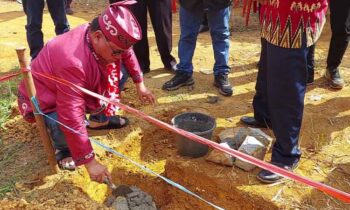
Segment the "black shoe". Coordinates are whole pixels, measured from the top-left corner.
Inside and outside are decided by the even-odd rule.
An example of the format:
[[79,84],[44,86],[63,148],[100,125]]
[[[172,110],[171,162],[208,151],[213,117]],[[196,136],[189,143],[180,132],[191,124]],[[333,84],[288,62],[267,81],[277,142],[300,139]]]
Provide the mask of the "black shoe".
[[[257,179],[264,183],[274,183],[283,179],[284,177],[274,173],[264,169],[260,171],[257,176]],[[296,164],[293,166],[287,166],[280,163],[272,163],[272,164],[277,166],[281,168],[283,168],[289,171],[293,171],[296,167],[297,164]]]
[[174,77],[170,80],[163,84],[162,89],[165,90],[171,91],[172,90],[176,90],[183,86],[190,86],[194,84],[194,81],[192,75],[184,72],[182,71],[177,71]]
[[254,117],[244,116],[242,117],[241,117],[240,121],[245,124],[249,126],[251,126],[259,128],[272,128],[271,123],[267,122],[263,122],[257,121]]
[[336,89],[342,89],[344,86],[344,81],[341,77],[338,68],[337,68],[333,70],[329,70],[327,69],[324,76],[329,84],[331,88]]
[[233,93],[232,87],[229,82],[227,74],[220,74],[216,76],[215,77],[214,82],[214,86],[218,88],[220,93],[221,94],[225,96],[231,96]]
[[197,32],[201,33],[209,31],[209,27],[206,25],[200,25],[199,31]]

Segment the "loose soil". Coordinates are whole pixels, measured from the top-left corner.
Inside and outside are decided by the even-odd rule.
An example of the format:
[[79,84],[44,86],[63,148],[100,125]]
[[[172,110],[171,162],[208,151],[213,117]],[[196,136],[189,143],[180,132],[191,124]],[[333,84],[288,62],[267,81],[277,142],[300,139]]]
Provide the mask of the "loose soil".
[[[255,179],[258,169],[248,173],[234,167],[224,167],[207,162],[202,158],[194,159],[178,156],[175,146],[175,135],[148,123],[132,115],[125,113],[131,120],[130,126],[119,130],[90,133],[96,139],[149,168],[177,182],[208,200],[226,209],[350,209],[350,206],[338,200],[308,186],[291,181],[286,181],[276,185],[264,185]],[[213,75],[199,73],[212,68],[214,62],[210,34],[206,33],[199,35],[193,61],[195,69],[194,77],[196,83],[194,88],[183,88],[170,92],[161,91],[162,84],[171,78],[173,74],[163,69],[155,43],[152,27],[148,27],[151,57],[151,72],[145,75],[146,84],[158,98],[158,104],[143,106],[137,99],[133,85],[130,81],[124,94],[123,102],[167,123],[177,114],[189,111],[197,111],[206,113],[216,118],[217,126],[212,140],[218,140],[217,134],[226,128],[241,126],[238,119],[244,115],[252,115],[252,101],[257,71],[256,65],[259,58],[260,50],[259,28],[256,15],[252,15],[250,26],[244,27],[240,7],[235,12],[233,32],[231,37],[230,64],[232,68],[229,78],[235,89],[232,97],[222,97],[213,86]],[[0,209],[109,209],[103,203],[110,193],[106,185],[91,182],[85,168],[80,168],[74,172],[50,173],[50,169],[35,125],[26,123],[18,113],[15,103],[13,103],[11,116],[0,131]],[[315,83],[308,86],[305,102],[305,110],[300,142],[303,153],[301,161],[296,173],[350,193],[350,127],[350,116],[349,105],[350,89],[347,84],[341,92],[329,89],[323,77],[330,38],[330,28],[328,24],[316,48],[316,64]],[[167,184],[158,178],[145,172],[128,162],[94,146],[98,159],[112,171],[113,182],[137,186],[152,196],[159,209],[213,209],[207,204]],[[14,48],[26,45],[25,30],[26,17],[20,4],[14,1],[0,0],[0,70],[1,74],[18,69],[18,64]],[[104,1],[88,0],[81,0],[73,2],[74,15],[68,17],[72,28],[78,25],[89,21],[103,9]],[[173,55],[177,55],[178,50],[177,45],[180,33],[177,12],[173,17]],[[45,10],[43,29],[46,41],[54,36],[52,20]],[[348,84],[350,76],[350,54],[349,49],[343,60],[341,73]],[[218,101],[214,103],[208,101],[208,96],[218,96]],[[321,100],[313,100],[314,96],[320,96]],[[264,130],[267,134],[272,135],[271,130]],[[271,150],[265,158],[269,161]]]

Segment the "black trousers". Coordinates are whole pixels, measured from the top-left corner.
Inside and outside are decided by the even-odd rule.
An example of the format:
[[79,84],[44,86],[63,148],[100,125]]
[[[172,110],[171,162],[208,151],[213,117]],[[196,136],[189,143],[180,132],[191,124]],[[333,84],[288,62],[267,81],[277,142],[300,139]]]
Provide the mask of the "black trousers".
[[203,15],[203,20],[201,24],[205,26],[208,26],[208,23],[207,12],[204,12]]
[[330,0],[330,22],[331,26],[332,34],[327,60],[327,68],[331,73],[336,71],[341,63],[343,57],[348,45],[350,38],[350,0]]
[[315,50],[316,44],[315,44],[311,46],[310,46],[308,51],[307,60],[307,68],[308,76],[307,83],[311,83],[314,82],[314,74],[315,58]]
[[142,70],[144,71],[150,69],[149,48],[148,38],[147,33],[147,10],[148,10],[154,30],[157,46],[159,52],[163,63],[165,68],[170,68],[171,66],[170,62],[176,59],[171,55],[172,45],[172,21],[171,0],[139,0],[136,4],[130,6],[131,10],[137,19],[141,27],[142,31],[142,39],[134,45],[134,50],[140,64]]
[[302,48],[294,49],[289,49],[276,46],[269,43],[264,39],[262,39],[262,47],[259,68],[256,85],[256,93],[253,100],[254,114],[254,118],[261,122],[271,123],[273,132],[276,138],[275,142],[272,149],[272,156],[271,161],[282,165],[293,166],[297,164],[300,158],[301,154],[298,144],[303,115],[306,86],[308,72],[307,67],[307,60],[309,49],[306,45],[306,40],[304,37]]
[[[33,60],[44,46],[42,28],[43,12],[45,1],[43,0],[23,0],[22,2],[24,11],[27,17],[26,32],[27,40],[30,50],[30,55]],[[49,12],[54,23],[55,27],[55,31],[56,35],[62,34],[65,32],[69,31],[69,26],[65,11],[65,0],[46,0]]]

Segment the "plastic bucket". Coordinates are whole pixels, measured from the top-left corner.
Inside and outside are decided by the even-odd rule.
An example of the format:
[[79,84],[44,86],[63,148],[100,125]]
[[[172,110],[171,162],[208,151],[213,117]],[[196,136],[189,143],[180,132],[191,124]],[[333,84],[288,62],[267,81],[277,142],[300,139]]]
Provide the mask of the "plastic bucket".
[[[215,119],[207,115],[201,113],[191,112],[186,112],[188,113],[183,113],[175,116],[172,120],[172,124],[176,127],[190,132],[207,139],[211,139],[213,132],[216,127]],[[200,157],[205,155],[208,151],[208,146],[194,141],[187,138],[181,135],[177,134],[176,139],[176,147],[180,155],[194,157]]]

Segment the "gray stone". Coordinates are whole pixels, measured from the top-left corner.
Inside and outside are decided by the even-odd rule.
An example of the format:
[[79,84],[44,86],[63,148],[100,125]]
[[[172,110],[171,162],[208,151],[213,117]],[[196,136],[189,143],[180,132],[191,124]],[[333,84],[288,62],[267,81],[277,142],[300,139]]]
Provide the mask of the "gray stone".
[[248,134],[249,130],[246,128],[236,128],[235,131],[235,135],[233,139],[233,146],[236,150],[237,149],[241,146],[245,139]]
[[127,193],[127,198],[131,198],[138,197],[140,196],[142,192],[140,191],[134,191],[132,192],[128,194]]
[[106,199],[105,204],[107,207],[111,207],[116,199],[117,198],[113,195],[111,195]]
[[111,207],[116,210],[157,210],[156,204],[155,203],[150,195],[135,186],[127,187],[130,192],[124,191],[128,194],[124,195],[117,196],[113,194],[107,198],[105,204],[109,207]]
[[239,127],[235,128],[229,128],[222,131],[219,135],[220,140],[222,143],[227,142],[227,143],[230,147],[234,149],[238,149],[239,147],[243,142],[248,132],[248,129],[246,128]]
[[262,131],[261,129],[247,127],[249,128],[241,127],[235,127],[237,128],[232,128],[226,129],[221,132],[220,131],[219,137],[221,142],[227,142],[230,146],[230,147],[234,149],[238,149],[246,138],[246,136],[253,136],[263,144],[268,147],[272,144],[271,143],[273,139]]
[[136,206],[129,209],[132,210],[157,210],[157,208],[152,206],[153,205],[145,204],[141,204],[140,206]]
[[144,199],[144,202],[146,202],[151,205],[152,205],[153,201],[152,197],[150,195],[146,195]]
[[[244,153],[259,159],[263,160],[267,150],[267,147],[254,137],[252,136],[247,136],[242,144],[238,150]],[[238,158],[237,157],[234,163],[236,166],[246,171],[250,171],[254,169],[256,166],[240,159]]]
[[152,208],[152,210],[157,210],[157,208],[155,202],[152,202],[151,206]]
[[[213,162],[221,165],[228,166],[233,166],[234,162],[234,157],[228,154],[215,149],[211,151],[206,158],[207,161]],[[223,142],[225,143],[221,143],[219,144],[227,148],[231,148],[228,144],[227,142]]]
[[130,193],[126,195],[129,208],[131,209],[129,210],[157,210],[157,208],[154,202],[153,201],[152,196],[151,196],[145,192],[144,192],[140,189],[134,186],[130,187],[130,188],[133,192]]
[[249,134],[247,135],[253,136],[263,144],[267,147],[269,147],[270,146],[273,139],[268,135],[264,133],[261,129],[255,128],[248,128],[249,130]]
[[128,207],[128,202],[126,198],[122,196],[118,196],[120,197],[117,197],[112,206],[114,208],[112,209],[119,210],[130,210],[129,205]]
[[219,101],[219,97],[217,96],[207,96],[207,103],[214,104],[218,102]]
[[234,138],[235,135],[234,128],[230,128],[226,129],[220,132],[219,135],[218,135],[221,142],[229,140]]

